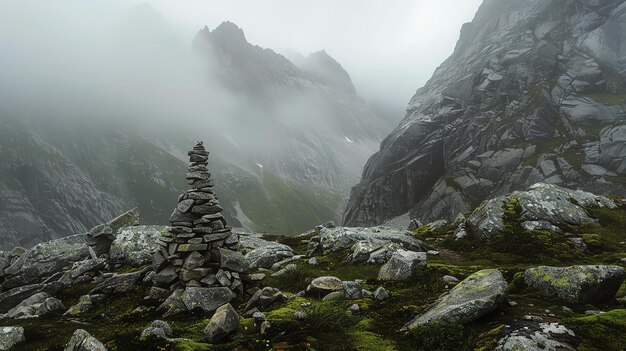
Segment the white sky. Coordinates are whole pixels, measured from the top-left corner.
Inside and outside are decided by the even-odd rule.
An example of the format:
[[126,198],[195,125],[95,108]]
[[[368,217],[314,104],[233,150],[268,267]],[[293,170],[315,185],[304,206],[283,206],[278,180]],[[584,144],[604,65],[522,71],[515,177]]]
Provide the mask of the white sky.
[[403,109],[417,88],[421,87],[432,74],[435,68],[452,53],[462,24],[471,21],[482,0],[221,0],[148,0],[152,5],[186,34],[192,35],[206,24],[212,30],[223,21],[228,20],[240,26],[244,31],[249,42],[282,53],[292,50],[305,54],[324,49],[347,69],[361,95],[369,99],[383,99],[394,104],[401,104]]

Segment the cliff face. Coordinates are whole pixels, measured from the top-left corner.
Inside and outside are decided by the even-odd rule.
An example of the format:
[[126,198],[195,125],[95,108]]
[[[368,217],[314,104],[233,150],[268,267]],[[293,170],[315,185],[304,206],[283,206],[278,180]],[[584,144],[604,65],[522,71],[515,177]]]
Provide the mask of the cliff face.
[[346,225],[373,225],[408,212],[414,217],[426,220],[454,217],[458,212],[466,212],[487,198],[523,188],[540,181],[607,194],[625,195],[626,173],[626,4],[624,0],[485,0],[473,21],[464,25],[454,53],[437,70],[424,87],[419,89],[408,105],[406,117],[381,144],[380,150],[369,159],[363,172],[361,182],[353,188],[350,201],[344,215]]

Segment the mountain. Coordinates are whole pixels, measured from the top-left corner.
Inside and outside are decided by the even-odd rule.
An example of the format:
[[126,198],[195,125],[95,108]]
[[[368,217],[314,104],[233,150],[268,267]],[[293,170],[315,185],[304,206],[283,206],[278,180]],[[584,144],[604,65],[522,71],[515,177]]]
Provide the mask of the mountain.
[[220,82],[237,99],[238,105],[230,119],[221,123],[220,128],[235,140],[238,148],[249,151],[255,162],[272,171],[282,178],[297,181],[304,185],[314,184],[348,193],[349,187],[358,180],[360,170],[369,156],[375,151],[377,144],[391,128],[390,122],[372,113],[366,102],[359,97],[349,75],[341,65],[324,51],[311,54],[296,65],[280,54],[248,43],[242,29],[229,22],[225,22],[212,31],[206,28],[200,31],[194,40],[194,47]]
[[435,72],[433,76],[411,99],[405,117],[366,164],[359,184],[354,187],[344,217],[345,225],[374,225],[404,214],[426,221],[442,218],[452,219],[458,213],[465,213],[485,199],[529,186],[540,181],[612,195],[626,195],[626,24],[626,4],[624,0],[577,1],[523,0],[487,0],[481,6],[472,22],[463,26],[454,52]]
[[[212,31],[202,29],[192,43],[199,62],[195,85],[188,84],[190,70],[183,67],[194,63],[178,51],[175,37],[149,6],[134,10],[122,28],[131,28],[132,35],[125,36],[120,46],[132,54],[114,78],[128,77],[128,85],[113,93],[108,80],[104,83],[81,81],[85,86],[96,85],[85,93],[73,92],[67,101],[58,99],[52,107],[23,106],[10,96],[0,96],[0,161],[0,250],[19,245],[29,247],[37,243],[83,232],[133,207],[138,207],[144,223],[166,224],[172,205],[185,185],[184,180],[186,150],[198,140],[203,140],[211,153],[209,167],[221,189],[219,196],[228,224],[249,230],[287,234],[299,233],[320,223],[337,220],[349,194],[349,186],[358,180],[358,172],[392,125],[371,113],[367,104],[359,98],[348,74],[337,61],[324,52],[308,55],[301,69],[274,51],[249,44],[240,28],[227,22]],[[152,37],[155,33],[164,40],[165,55]],[[146,29],[133,23],[139,18],[148,18]],[[142,65],[141,55],[147,53],[152,58],[149,65]],[[134,80],[140,82],[142,96],[133,92]],[[160,88],[160,71],[170,84]],[[90,99],[74,106],[85,95]]]

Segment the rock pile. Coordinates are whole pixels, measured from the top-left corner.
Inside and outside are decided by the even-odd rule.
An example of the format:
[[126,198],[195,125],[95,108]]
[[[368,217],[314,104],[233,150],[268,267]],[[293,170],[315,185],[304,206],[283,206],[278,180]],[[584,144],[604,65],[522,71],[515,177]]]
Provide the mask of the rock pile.
[[213,190],[213,182],[207,168],[209,154],[205,149],[202,142],[198,142],[188,154],[190,163],[186,177],[192,188],[179,196],[178,204],[170,218],[171,228],[163,233],[159,241],[159,247],[153,259],[153,267],[157,274],[153,280],[156,286],[168,287],[173,291],[178,289],[201,288],[227,288],[241,295],[244,291],[244,283],[250,279],[247,275],[248,265],[243,256],[238,252],[239,236],[232,232],[221,213],[222,209]]

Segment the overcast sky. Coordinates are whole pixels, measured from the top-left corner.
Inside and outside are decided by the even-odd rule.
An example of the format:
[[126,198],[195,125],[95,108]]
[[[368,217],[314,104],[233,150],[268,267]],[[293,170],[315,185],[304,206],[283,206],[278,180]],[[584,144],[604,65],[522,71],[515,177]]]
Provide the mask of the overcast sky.
[[[452,53],[462,24],[472,19],[482,0],[203,0],[147,0],[170,23],[182,45],[190,49],[193,36],[206,25],[212,30],[224,21],[234,22],[244,30],[249,42],[285,54],[291,51],[306,54],[324,49],[348,70],[361,96],[372,102],[388,102],[400,114],[417,88],[421,87],[432,74],[435,68]],[[111,60],[108,41],[120,41],[110,37],[108,27],[112,26],[116,18],[124,18],[132,8],[147,1],[139,0],[0,0],[0,66],[4,66],[6,75],[14,74],[16,80],[29,74],[38,79],[43,75],[55,74],[65,76],[72,70],[79,84],[87,78],[76,66],[83,66],[84,71],[93,71],[95,66],[108,64]],[[102,80],[120,72],[103,73],[104,77],[95,77],[90,80]],[[168,38],[152,33],[155,38],[164,43]],[[132,28],[126,33],[133,33],[146,28]],[[17,89],[4,85],[0,89]]]
[[183,31],[191,35],[206,24],[211,30],[227,19],[242,27],[251,43],[283,53],[292,50],[305,54],[324,49],[348,70],[361,94],[369,99],[380,98],[405,106],[415,90],[424,84],[436,67],[452,53],[462,24],[471,21],[482,0],[260,0],[149,0],[151,4]]

